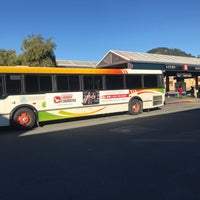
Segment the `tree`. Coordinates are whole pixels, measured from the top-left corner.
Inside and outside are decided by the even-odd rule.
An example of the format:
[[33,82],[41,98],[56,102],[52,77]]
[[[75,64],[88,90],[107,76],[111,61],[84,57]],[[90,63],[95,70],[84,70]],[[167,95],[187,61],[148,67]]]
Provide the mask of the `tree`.
[[23,53],[21,56],[22,60],[22,64],[25,65],[31,66],[52,67],[56,66],[56,58],[54,54],[54,49],[56,48],[56,44],[51,41],[51,38],[49,38],[45,40],[44,39],[40,34],[36,35],[36,37],[34,34],[30,35],[29,34],[28,38],[23,41],[21,49]]
[[147,53],[159,54],[168,55],[180,56],[191,57],[195,57],[190,54],[185,53],[187,52],[181,51],[180,49],[174,48],[176,49],[171,49],[164,47],[157,47],[159,48],[155,48],[148,51]]
[[10,50],[0,49],[0,66],[13,66],[18,64],[17,59],[16,53],[15,50]]

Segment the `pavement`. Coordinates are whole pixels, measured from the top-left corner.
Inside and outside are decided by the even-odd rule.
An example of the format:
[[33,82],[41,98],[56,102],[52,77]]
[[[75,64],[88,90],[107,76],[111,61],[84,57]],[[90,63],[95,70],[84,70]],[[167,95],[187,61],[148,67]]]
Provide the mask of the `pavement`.
[[165,100],[165,104],[172,104],[187,103],[197,103],[199,102],[200,104],[200,98],[197,98],[189,96],[183,96],[179,97],[169,96],[170,97],[166,97]]

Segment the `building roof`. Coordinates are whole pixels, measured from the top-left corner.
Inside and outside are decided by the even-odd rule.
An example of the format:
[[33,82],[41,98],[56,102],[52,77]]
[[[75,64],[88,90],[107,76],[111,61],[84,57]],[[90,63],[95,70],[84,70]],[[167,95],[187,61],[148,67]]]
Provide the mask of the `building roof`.
[[97,63],[98,62],[94,62],[80,61],[64,60],[57,60],[57,62],[56,60],[57,66],[61,67],[76,68],[76,67],[79,68],[95,68],[95,67]]
[[79,61],[67,60],[57,60],[57,66],[61,67],[76,68],[98,68],[114,66],[120,65],[119,66],[127,65],[127,63],[152,63],[156,64],[173,65],[186,65],[184,64],[195,66],[200,66],[200,58],[187,57],[156,54],[144,53],[136,52],[132,52],[115,50],[111,50],[98,62]]
[[200,66],[200,59],[198,58],[189,57],[175,56],[167,55],[155,54],[145,53],[131,52],[114,50],[110,50],[96,66],[98,68],[114,65],[119,65],[125,63],[132,62],[132,63],[136,62],[143,63],[150,63],[169,64],[175,64],[173,65],[184,64],[191,65]]

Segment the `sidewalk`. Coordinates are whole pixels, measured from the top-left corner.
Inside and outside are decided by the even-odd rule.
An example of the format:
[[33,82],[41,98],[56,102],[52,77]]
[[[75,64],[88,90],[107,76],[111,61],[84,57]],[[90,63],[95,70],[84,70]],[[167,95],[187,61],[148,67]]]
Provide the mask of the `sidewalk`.
[[171,104],[186,103],[195,103],[200,102],[200,98],[198,98],[187,96],[178,97],[174,97],[168,96],[170,97],[165,97],[165,104]]

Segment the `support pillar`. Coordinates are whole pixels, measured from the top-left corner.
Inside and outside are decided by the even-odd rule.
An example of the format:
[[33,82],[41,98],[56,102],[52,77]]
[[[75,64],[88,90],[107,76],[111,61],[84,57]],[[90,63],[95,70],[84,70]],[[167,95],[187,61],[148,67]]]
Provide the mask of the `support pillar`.
[[195,76],[195,87],[198,91],[198,76]]
[[170,76],[166,75],[166,92],[169,92],[169,77]]

